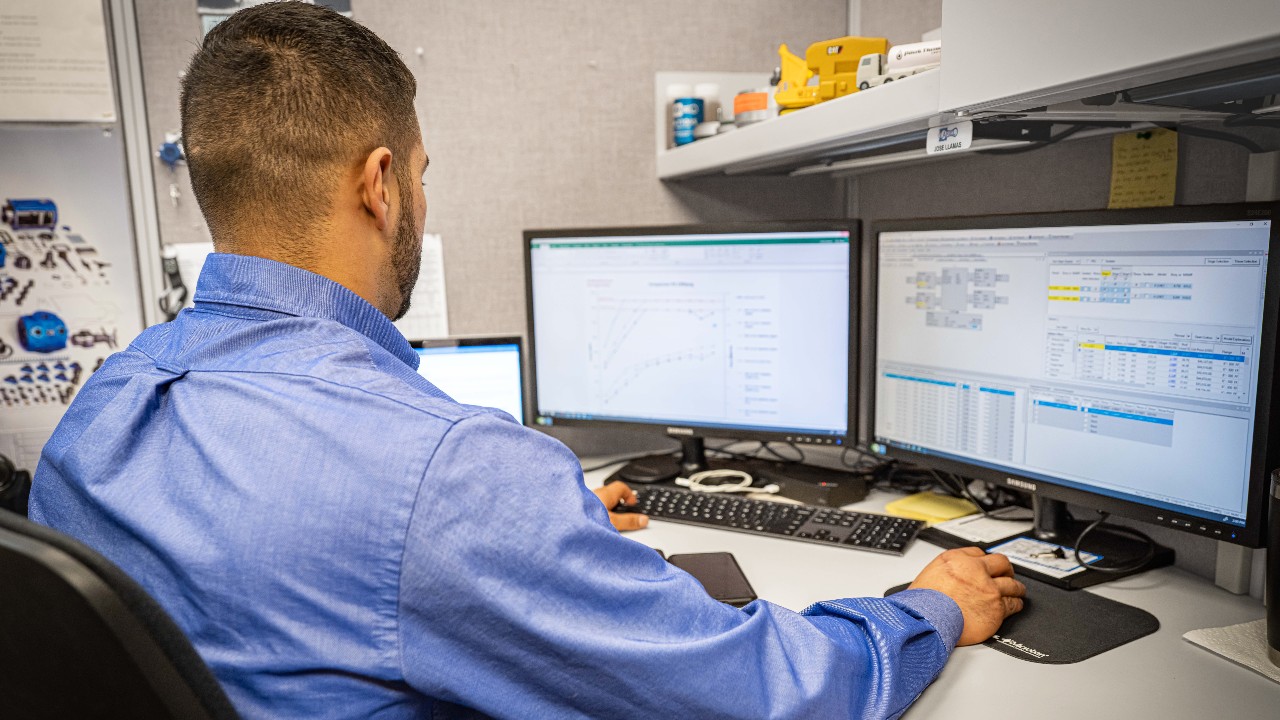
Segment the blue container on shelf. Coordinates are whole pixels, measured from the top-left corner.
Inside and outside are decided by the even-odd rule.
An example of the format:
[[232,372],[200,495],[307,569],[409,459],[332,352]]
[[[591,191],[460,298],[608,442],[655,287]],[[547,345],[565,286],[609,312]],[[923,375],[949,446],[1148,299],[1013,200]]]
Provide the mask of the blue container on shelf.
[[702,98],[692,97],[674,98],[672,105],[674,144],[678,146],[688,144],[694,141],[694,128],[704,120],[704,102]]

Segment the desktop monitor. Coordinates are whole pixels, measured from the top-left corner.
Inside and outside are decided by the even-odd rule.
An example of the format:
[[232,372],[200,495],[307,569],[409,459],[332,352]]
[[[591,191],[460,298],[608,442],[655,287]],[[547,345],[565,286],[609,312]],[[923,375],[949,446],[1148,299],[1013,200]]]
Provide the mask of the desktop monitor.
[[[1271,415],[1278,293],[1277,236],[1270,206],[1245,205],[879,222],[868,251],[875,278],[867,297],[870,313],[864,379],[869,382],[866,440],[873,451],[1031,493],[1059,511],[1066,502],[1244,546],[1258,546],[1263,525],[1263,484],[1273,445]],[[1051,512],[1037,511],[1037,534],[1052,538]]]
[[420,358],[419,373],[453,399],[464,404],[496,408],[504,411],[523,424],[525,420],[521,350],[521,338],[515,336],[496,337],[452,338],[410,341]]
[[532,419],[538,425],[613,426],[666,434],[683,441],[685,469],[705,464],[701,443],[703,436],[843,446],[851,435],[856,408],[850,401],[856,368],[851,360],[851,320],[856,318],[850,270],[857,233],[856,220],[749,223],[732,225],[525,231],[532,372]]

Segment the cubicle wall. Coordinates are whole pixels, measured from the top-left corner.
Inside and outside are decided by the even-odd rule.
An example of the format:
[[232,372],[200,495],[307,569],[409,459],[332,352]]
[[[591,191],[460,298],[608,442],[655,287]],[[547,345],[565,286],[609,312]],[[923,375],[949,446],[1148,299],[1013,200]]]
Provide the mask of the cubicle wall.
[[[801,48],[846,26],[847,0],[712,0],[704,2],[610,0],[447,2],[408,0],[352,0],[353,15],[398,49],[419,80],[418,108],[432,165],[427,175],[428,231],[443,235],[451,333],[521,332],[525,324],[520,233],[527,227],[615,225],[833,216],[843,213],[842,183],[826,177],[801,182],[773,178],[706,181],[667,188],[655,180],[653,145],[653,76],[663,70],[773,70],[780,41]],[[201,37],[195,0],[136,0],[152,144],[178,128],[178,76]],[[162,240],[174,243],[208,240],[183,167],[172,172],[157,163],[155,173]],[[170,200],[170,184],[176,185],[177,203]]]

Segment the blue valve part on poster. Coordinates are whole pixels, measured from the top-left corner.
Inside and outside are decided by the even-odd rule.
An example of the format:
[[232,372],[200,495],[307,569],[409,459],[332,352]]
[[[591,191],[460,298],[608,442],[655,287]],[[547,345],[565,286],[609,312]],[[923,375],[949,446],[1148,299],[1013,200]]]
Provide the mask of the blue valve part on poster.
[[52,200],[47,199],[7,199],[5,205],[0,210],[0,218],[14,230],[42,229],[51,230],[57,227],[58,213],[56,204]]
[[175,169],[177,164],[186,160],[184,151],[179,141],[167,141],[161,144],[156,154],[158,158],[168,166],[171,170]]
[[56,315],[46,311],[37,311],[29,315],[22,316],[18,322],[18,335],[23,348],[30,352],[47,353],[55,352],[63,349],[67,346],[67,327],[63,320]]

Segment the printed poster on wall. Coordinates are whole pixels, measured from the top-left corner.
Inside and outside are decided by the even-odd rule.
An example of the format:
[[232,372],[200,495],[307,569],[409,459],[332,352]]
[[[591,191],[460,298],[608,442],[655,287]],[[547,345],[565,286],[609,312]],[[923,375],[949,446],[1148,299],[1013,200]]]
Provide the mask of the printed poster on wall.
[[41,449],[87,379],[111,353],[124,348],[144,327],[131,223],[122,143],[118,133],[84,125],[0,126],[0,146],[6,150],[0,168],[0,451],[20,468],[34,471]]
[[0,5],[0,121],[67,122],[114,122],[116,117],[106,28],[101,0],[4,0]]

